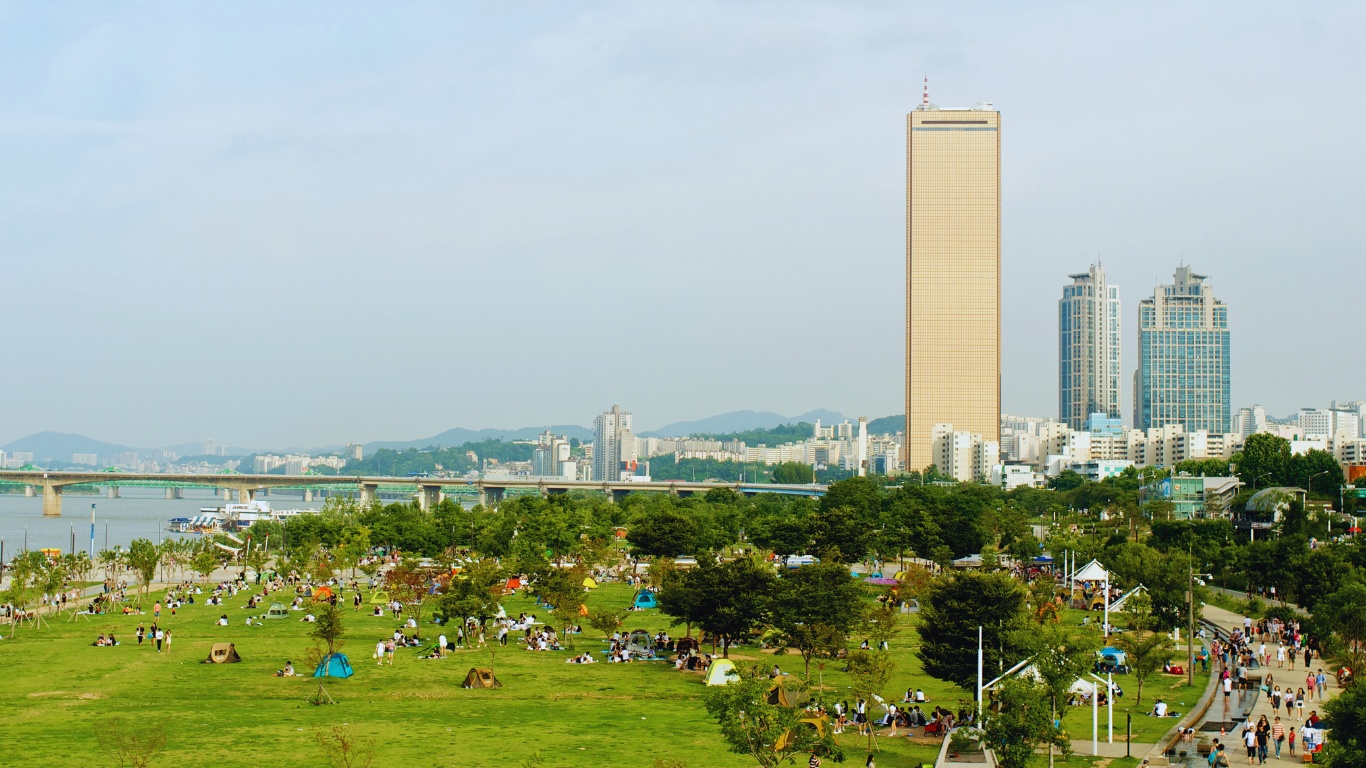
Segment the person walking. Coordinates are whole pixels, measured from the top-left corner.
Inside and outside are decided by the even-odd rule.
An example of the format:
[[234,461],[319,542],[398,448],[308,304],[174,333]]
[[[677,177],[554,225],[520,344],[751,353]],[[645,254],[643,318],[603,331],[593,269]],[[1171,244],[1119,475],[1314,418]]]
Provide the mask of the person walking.
[[382,640],[377,642],[375,656],[377,659],[377,665],[382,666],[384,662],[386,646],[384,641]]
[[155,644],[157,653],[161,653],[164,639],[164,631],[158,627],[155,631]]
[[1277,760],[1280,760],[1282,744],[1285,739],[1285,728],[1281,721],[1279,715],[1275,719],[1271,729],[1271,735],[1274,746],[1274,755]]
[[169,654],[171,649],[172,637],[172,633],[169,629],[165,633],[165,651]]
[[1255,737],[1257,750],[1258,764],[1263,766],[1266,762],[1270,737],[1270,726],[1264,714],[1257,723]]
[[390,639],[385,642],[386,659],[388,664],[391,666],[393,665],[396,646],[394,640]]
[[1305,689],[1299,688],[1295,696],[1296,713],[1297,721],[1303,721],[1303,712],[1305,700]]
[[1306,683],[1307,695],[1310,700],[1314,699],[1315,692],[1315,688],[1317,680],[1312,671],[1309,671],[1306,677]]
[[1327,677],[1321,667],[1316,676],[1316,688],[1318,692],[1319,700],[1322,701],[1324,696],[1324,692],[1327,682]]

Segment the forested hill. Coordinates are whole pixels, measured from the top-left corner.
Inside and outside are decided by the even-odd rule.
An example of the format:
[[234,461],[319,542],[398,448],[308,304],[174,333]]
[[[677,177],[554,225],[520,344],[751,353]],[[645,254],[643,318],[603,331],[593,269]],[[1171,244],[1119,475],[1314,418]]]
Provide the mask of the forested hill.
[[814,425],[806,422],[800,422],[793,424],[785,424],[765,429],[756,429],[727,433],[701,433],[690,436],[694,438],[726,441],[739,440],[752,447],[761,444],[773,446],[794,442],[799,442],[812,437]]
[[[417,473],[450,472],[457,474],[480,469],[480,462],[487,458],[496,459],[500,462],[527,461],[531,459],[534,446],[529,443],[484,440],[476,442],[467,442],[457,447],[447,448],[433,447],[424,449],[410,448],[402,450],[380,449],[358,461],[348,461],[341,473],[346,475],[401,476]],[[466,454],[471,451],[477,455],[477,461],[471,460]]]

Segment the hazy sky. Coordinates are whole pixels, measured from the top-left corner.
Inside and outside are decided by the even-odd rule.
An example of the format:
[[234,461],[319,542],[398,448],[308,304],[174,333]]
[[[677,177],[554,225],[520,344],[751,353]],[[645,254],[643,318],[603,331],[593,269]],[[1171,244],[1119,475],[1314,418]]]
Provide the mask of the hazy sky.
[[992,100],[1003,113],[1004,404],[1007,412],[1056,416],[1056,306],[1066,275],[1101,257],[1124,300],[1124,411],[1129,412],[1136,304],[1183,259],[1208,276],[1231,310],[1235,406],[1260,401],[1274,414],[1366,394],[1366,356],[1359,351],[1363,211],[1366,6],[1341,3],[978,3],[695,3],[33,3],[0,5],[0,231],[6,339],[0,442],[48,428],[144,446],[205,439],[255,446],[421,437],[447,428],[580,423],[619,400],[644,428],[744,407],[793,414],[818,406],[875,417],[902,411],[904,358],[904,114],[919,101],[922,75],[942,107]]

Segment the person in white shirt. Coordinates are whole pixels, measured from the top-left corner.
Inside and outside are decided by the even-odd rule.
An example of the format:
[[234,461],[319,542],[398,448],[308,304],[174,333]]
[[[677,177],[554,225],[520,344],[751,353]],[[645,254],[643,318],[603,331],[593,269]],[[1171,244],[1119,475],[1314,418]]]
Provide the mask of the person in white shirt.
[[1153,714],[1156,717],[1166,717],[1168,706],[1163,700],[1158,699],[1155,704]]
[[378,660],[378,664],[382,666],[384,661],[386,645],[383,640],[377,642],[375,655]]
[[447,643],[447,637],[442,633],[438,638],[438,643],[437,654],[438,658],[442,658],[446,655]]

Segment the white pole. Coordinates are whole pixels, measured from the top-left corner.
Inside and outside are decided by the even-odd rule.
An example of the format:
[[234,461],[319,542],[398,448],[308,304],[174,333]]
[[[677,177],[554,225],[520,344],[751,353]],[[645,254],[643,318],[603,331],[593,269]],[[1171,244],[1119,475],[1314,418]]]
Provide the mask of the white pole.
[[1110,597],[1110,593],[1109,589],[1110,583],[1108,577],[1108,569],[1105,576],[1104,587],[1105,591],[1104,596],[1104,627],[1103,634],[1108,639],[1109,627],[1108,616]]
[[983,635],[982,626],[979,625],[979,634],[977,654],[977,690],[976,694],[977,704],[977,720],[976,725],[980,728],[982,716],[983,682]]
[[1098,700],[1099,692],[1098,685],[1093,682],[1093,694],[1092,698],[1093,708],[1093,747],[1092,756],[1098,756]]
[[1114,697],[1113,690],[1112,673],[1107,673],[1107,709],[1108,731],[1107,743],[1113,743],[1113,701]]

